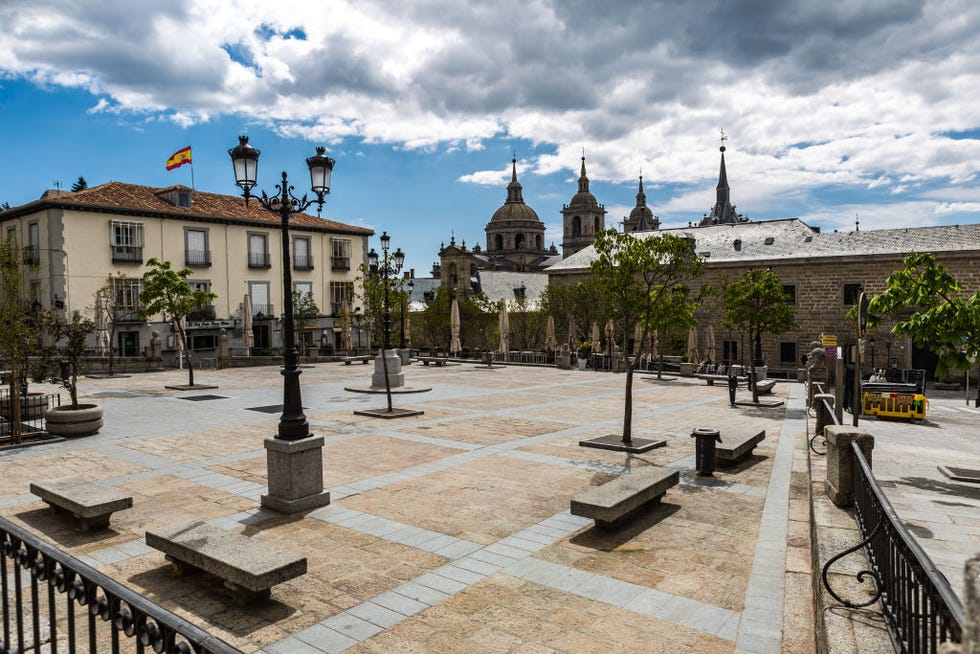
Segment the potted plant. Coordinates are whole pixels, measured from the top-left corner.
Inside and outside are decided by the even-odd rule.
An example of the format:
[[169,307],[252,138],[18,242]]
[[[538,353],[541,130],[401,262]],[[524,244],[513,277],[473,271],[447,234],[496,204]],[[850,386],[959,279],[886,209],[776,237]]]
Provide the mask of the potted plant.
[[45,318],[46,327],[55,345],[44,349],[36,376],[49,382],[60,385],[70,394],[70,404],[49,408],[45,413],[48,434],[60,436],[82,436],[96,434],[102,426],[103,411],[101,406],[94,404],[83,404],[78,402],[77,385],[80,362],[86,350],[88,337],[96,331],[94,322],[76,313],[68,322],[53,312]]

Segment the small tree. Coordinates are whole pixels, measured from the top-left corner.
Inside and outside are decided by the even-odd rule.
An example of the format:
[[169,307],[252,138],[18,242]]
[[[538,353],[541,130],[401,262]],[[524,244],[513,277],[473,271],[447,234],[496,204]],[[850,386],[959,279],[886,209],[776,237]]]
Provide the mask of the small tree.
[[[218,295],[204,290],[193,290],[187,279],[193,274],[190,269],[174,270],[169,260],[162,262],[152,257],[147,263],[149,268],[143,275],[139,299],[141,306],[140,314],[144,319],[154,315],[162,315],[165,321],[169,321],[177,334],[184,351],[189,351],[183,319],[194,310],[214,300]],[[188,385],[194,386],[193,367],[192,360],[188,356]]]
[[431,294],[426,296],[424,301],[425,306],[418,320],[413,323],[413,330],[417,324],[418,332],[421,336],[420,342],[425,343],[429,348],[434,349],[442,348],[448,351],[451,339],[450,316],[452,299],[449,292],[444,287],[438,286]]
[[501,307],[500,302],[493,301],[484,293],[480,292],[465,300],[460,306],[461,322],[467,333],[476,334],[476,339],[478,346],[485,354],[487,364],[491,364],[492,358],[493,343],[500,337],[498,318]]
[[515,299],[509,302],[511,335],[513,340],[514,346],[517,350],[530,351],[542,350],[544,342],[547,319],[546,314],[534,308],[530,299],[523,294],[519,294]]
[[96,328],[94,321],[75,313],[69,321],[62,319],[59,312],[46,312],[42,323],[54,342],[52,346],[44,348],[41,360],[34,376],[54,384],[60,385],[69,393],[72,410],[78,410],[77,386],[81,360],[87,349],[88,337],[95,332]]
[[659,349],[660,361],[657,372],[657,378],[661,380],[667,346],[675,335],[687,331],[696,324],[695,313],[699,303],[690,297],[690,288],[684,284],[679,284],[661,293],[659,301],[651,309],[648,319],[647,327],[649,332],[656,332],[661,342]]
[[0,245],[0,357],[6,360],[10,370],[9,389],[10,414],[9,418],[11,442],[20,443],[21,431],[21,396],[26,390],[27,361],[29,354],[37,348],[38,323],[37,316],[32,314],[31,303],[26,292],[29,272],[13,235],[8,235]]
[[301,342],[300,335],[301,331],[315,328],[315,321],[320,315],[320,310],[316,303],[312,292],[303,293],[298,291],[293,291],[293,307],[294,323],[296,342]]
[[[795,308],[788,300],[777,275],[771,271],[763,269],[752,269],[747,271],[738,279],[724,286],[722,292],[722,304],[725,327],[741,330],[747,335],[750,346],[765,334],[780,334],[795,328]],[[755,357],[750,355],[750,378],[755,381]],[[758,392],[755,383],[752,383],[753,403],[758,403]]]
[[700,276],[704,268],[693,248],[693,243],[675,235],[663,233],[643,238],[607,229],[597,235],[594,244],[596,256],[590,267],[598,287],[603,288],[608,301],[608,315],[619,323],[626,368],[625,409],[622,442],[627,446],[631,445],[633,359],[627,355],[627,340],[634,334],[637,324],[641,325],[641,342],[646,340],[658,306],[669,293],[684,280]]
[[879,325],[883,316],[897,316],[911,306],[915,312],[899,321],[890,331],[897,336],[910,336],[917,345],[926,347],[939,355],[936,373],[942,377],[950,368],[968,371],[970,360],[980,355],[980,291],[966,298],[962,286],[935,257],[933,253],[913,253],[904,258],[904,269],[892,273],[886,280],[884,292],[869,299],[868,324],[873,327]]
[[71,190],[73,192],[78,192],[84,190],[88,188],[88,184],[84,177],[80,176],[74,184],[72,185]]
[[591,327],[593,322],[604,323],[607,312],[606,306],[607,300],[604,290],[593,276],[583,281],[568,285],[553,283],[548,286],[542,294],[540,302],[543,315],[553,315],[556,322],[556,331],[567,330],[568,321],[574,322],[576,333],[567,335],[567,339],[573,346],[591,339]]

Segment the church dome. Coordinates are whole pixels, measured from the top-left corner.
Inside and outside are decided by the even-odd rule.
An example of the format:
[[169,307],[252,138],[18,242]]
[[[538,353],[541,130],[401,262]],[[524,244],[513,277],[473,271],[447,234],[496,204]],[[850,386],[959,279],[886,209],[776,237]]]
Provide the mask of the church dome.
[[516,159],[512,159],[512,179],[507,188],[508,193],[506,201],[493,215],[489,223],[499,223],[507,221],[532,221],[540,223],[540,219],[535,211],[525,203],[522,194],[522,185],[517,181],[516,166]]

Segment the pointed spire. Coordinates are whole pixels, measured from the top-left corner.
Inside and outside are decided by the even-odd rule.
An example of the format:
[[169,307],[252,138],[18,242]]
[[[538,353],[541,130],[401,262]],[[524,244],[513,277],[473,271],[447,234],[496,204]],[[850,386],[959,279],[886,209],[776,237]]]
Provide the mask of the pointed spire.
[[639,180],[638,191],[636,197],[636,206],[641,207],[645,206],[647,201],[643,187],[643,179],[642,174],[639,176]]
[[578,193],[589,193],[589,180],[587,176],[586,171],[584,148],[583,149],[583,153],[581,159],[581,168],[580,177],[578,181]]
[[522,187],[517,178],[516,165],[516,154],[512,161],[512,179],[507,188],[508,192],[506,203],[524,203],[522,195]]
[[720,165],[719,180],[716,189],[716,201],[719,202],[728,203],[730,199],[730,188],[728,184],[726,167],[724,154],[726,149],[723,144],[720,148],[721,156]]

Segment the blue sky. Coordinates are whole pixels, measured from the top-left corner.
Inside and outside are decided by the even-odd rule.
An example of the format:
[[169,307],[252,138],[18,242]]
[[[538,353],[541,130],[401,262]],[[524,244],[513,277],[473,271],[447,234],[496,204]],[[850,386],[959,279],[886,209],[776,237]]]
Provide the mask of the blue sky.
[[818,7],[806,2],[666,3],[622,0],[597,11],[592,3],[432,0],[401,3],[325,1],[314,11],[298,0],[270,4],[227,0],[106,0],[96,2],[5,0],[0,12],[0,136],[7,152],[0,167],[0,201],[18,205],[59,184],[67,189],[81,174],[92,186],[112,180],[151,185],[190,184],[189,167],[165,172],[164,161],[174,150],[192,144],[196,187],[210,192],[235,193],[227,151],[244,132],[262,152],[259,184],[270,191],[284,168],[300,192],[309,184],[303,160],[321,143],[338,162],[324,216],[390,233],[418,274],[425,274],[451,232],[471,245],[484,240],[483,227],[504,199],[512,152],[516,150],[525,198],[547,226],[547,240],[560,245],[560,208],[574,194],[583,147],[594,194],[608,208],[607,226],[623,218],[635,202],[636,176],[643,171],[649,206],[668,227],[698,219],[714,203],[720,129],[725,128],[731,196],[739,211],[754,219],[797,216],[825,229],[852,229],[857,215],[863,228],[980,222],[980,104],[975,101],[980,82],[980,8],[967,1],[859,0]]

